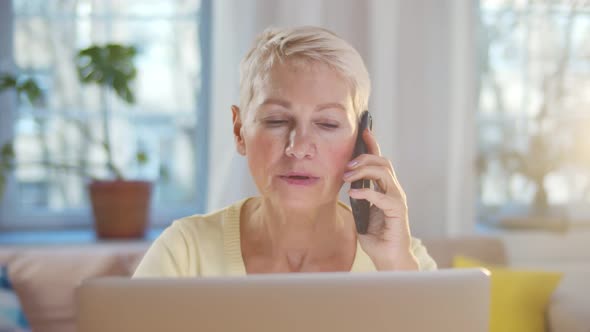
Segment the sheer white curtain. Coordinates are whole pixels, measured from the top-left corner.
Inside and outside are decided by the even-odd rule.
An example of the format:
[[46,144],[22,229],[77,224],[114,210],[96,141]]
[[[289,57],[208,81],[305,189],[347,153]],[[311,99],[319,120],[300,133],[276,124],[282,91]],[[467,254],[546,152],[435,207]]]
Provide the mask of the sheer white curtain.
[[396,1],[324,0],[320,1],[308,0],[295,2],[286,0],[215,0],[213,4],[213,40],[212,101],[210,155],[210,186],[208,200],[209,210],[218,209],[236,200],[257,192],[249,174],[245,160],[235,152],[231,123],[230,105],[238,102],[238,64],[256,35],[268,26],[319,25],[334,31],[352,44],[364,58],[372,78],[373,90],[370,107],[374,117],[374,129],[384,155],[391,159],[408,197],[410,220],[415,235],[422,236],[470,232],[474,224],[473,157],[473,151],[476,81],[475,62],[475,3],[468,0],[404,0]]

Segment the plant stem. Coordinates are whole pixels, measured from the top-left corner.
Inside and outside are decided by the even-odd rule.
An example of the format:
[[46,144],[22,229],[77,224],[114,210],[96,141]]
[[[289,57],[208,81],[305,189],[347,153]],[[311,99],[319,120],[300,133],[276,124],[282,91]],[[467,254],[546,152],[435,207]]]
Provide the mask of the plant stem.
[[122,174],[119,169],[115,165],[113,159],[112,147],[110,137],[110,126],[109,122],[110,116],[110,104],[107,97],[105,88],[101,88],[102,110],[101,112],[103,129],[104,138],[104,142],[103,147],[105,151],[107,158],[107,166],[110,172],[118,179],[122,179]]

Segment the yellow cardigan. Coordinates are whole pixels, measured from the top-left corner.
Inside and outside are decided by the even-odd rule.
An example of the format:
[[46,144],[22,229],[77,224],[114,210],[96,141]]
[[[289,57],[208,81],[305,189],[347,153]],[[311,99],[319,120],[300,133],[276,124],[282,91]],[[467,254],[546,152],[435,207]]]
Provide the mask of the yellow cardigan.
[[[133,277],[180,277],[245,275],[246,271],[242,257],[240,241],[239,221],[241,206],[249,199],[246,198],[220,210],[204,215],[195,215],[174,221],[154,242],[148,250],[134,273]],[[421,270],[436,270],[436,264],[418,239],[412,238],[412,250],[417,259]],[[377,271],[372,261],[357,241],[357,248],[351,272],[362,272]],[[342,206],[349,207],[340,202]]]

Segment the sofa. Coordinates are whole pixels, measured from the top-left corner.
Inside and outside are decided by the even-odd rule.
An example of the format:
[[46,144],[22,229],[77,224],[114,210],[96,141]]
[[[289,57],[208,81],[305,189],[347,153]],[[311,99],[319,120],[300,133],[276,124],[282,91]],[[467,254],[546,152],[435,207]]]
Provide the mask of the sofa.
[[[36,332],[66,332],[75,331],[76,306],[75,301],[75,289],[84,279],[105,276],[127,276],[131,275],[150,243],[141,242],[109,242],[80,245],[54,246],[7,246],[0,248],[0,265],[7,266],[10,279],[32,330]],[[547,324],[551,332],[590,332],[590,304],[586,300],[590,297],[590,293],[580,294],[589,290],[590,278],[575,276],[570,281],[567,275],[554,294],[547,312]],[[469,256],[490,264],[503,265],[509,263],[504,241],[496,237],[466,236],[468,237],[423,239],[424,243],[440,268],[448,268],[452,266],[453,257],[458,254]]]

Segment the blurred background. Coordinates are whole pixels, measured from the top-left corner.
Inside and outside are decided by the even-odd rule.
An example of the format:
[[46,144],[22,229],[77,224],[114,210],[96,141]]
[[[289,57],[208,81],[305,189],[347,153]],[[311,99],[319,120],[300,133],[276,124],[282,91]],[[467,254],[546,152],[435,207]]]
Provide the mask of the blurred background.
[[[365,59],[374,85],[371,101],[376,133],[385,155],[392,160],[409,198],[412,227],[417,235],[457,234],[500,229],[541,229],[554,231],[590,227],[590,9],[586,1],[483,0],[479,1],[272,1],[268,0],[72,1],[3,0],[0,5],[0,73],[12,75],[19,82],[34,81],[40,92],[32,102],[25,93],[8,89],[0,95],[0,142],[12,142],[14,167],[2,173],[4,192],[0,213],[0,230],[90,228],[90,210],[86,187],[89,177],[109,177],[103,165],[107,157],[103,150],[102,111],[107,110],[113,156],[127,178],[153,181],[152,215],[152,225],[167,226],[175,217],[214,210],[255,192],[243,159],[234,152],[229,105],[238,101],[238,64],[256,35],[267,26],[319,25],[331,29],[353,44]],[[136,99],[128,104],[113,91],[79,81],[76,69],[76,54],[81,49],[109,43],[132,46],[138,51],[133,60],[137,73],[130,85]]]
[[[0,289],[0,330],[3,312],[8,312],[18,326],[26,327],[25,317],[34,331],[75,331],[74,287],[87,278],[108,275],[130,276],[152,240],[176,218],[215,210],[256,192],[244,159],[235,152],[230,106],[238,103],[239,61],[251,46],[256,35],[269,26],[320,25],[337,33],[359,50],[369,70],[373,87],[370,103],[374,130],[384,155],[391,160],[408,198],[411,234],[422,239],[440,268],[458,267],[457,255],[465,255],[498,266],[533,269],[539,273],[502,270],[492,295],[503,310],[542,331],[546,321],[550,331],[587,331],[590,324],[590,39],[590,1],[584,0],[37,0],[0,0]],[[92,189],[130,184],[142,195],[123,190],[103,193],[101,204]],[[529,330],[492,312],[490,320],[508,327],[491,331]],[[119,233],[100,234],[99,219],[120,227]],[[21,304],[3,300],[13,284]],[[97,206],[106,206],[106,218],[98,218]],[[144,210],[124,215],[133,206]],[[135,214],[133,233],[127,227]],[[110,196],[116,205],[105,205]]]

